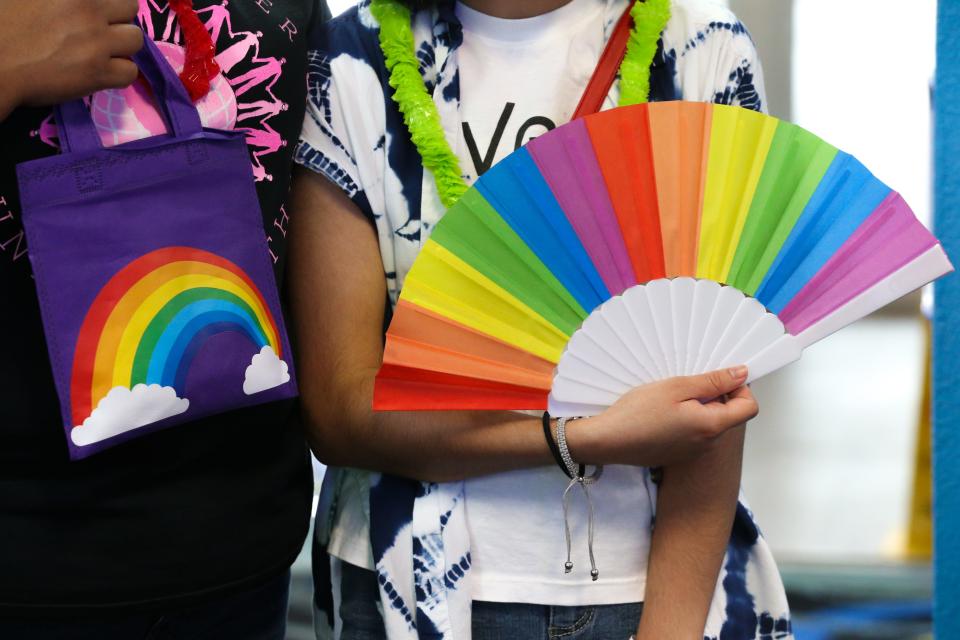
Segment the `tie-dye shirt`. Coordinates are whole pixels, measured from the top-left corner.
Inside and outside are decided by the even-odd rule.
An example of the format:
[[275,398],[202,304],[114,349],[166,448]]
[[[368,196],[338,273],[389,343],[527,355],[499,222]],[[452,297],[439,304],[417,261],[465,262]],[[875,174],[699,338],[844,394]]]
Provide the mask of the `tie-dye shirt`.
[[[422,245],[443,212],[432,175],[424,168],[394,103],[379,45],[377,25],[366,1],[327,25],[311,53],[308,115],[295,159],[338,185],[376,227],[390,301],[395,303],[406,275]],[[332,541],[339,558],[377,570],[386,627],[390,640],[420,638],[460,640],[470,637],[471,547],[466,519],[464,483],[428,484],[374,474],[362,476],[340,470],[327,478],[320,519],[333,527],[317,527],[323,544]],[[685,99],[733,104],[756,110],[764,109],[761,73],[755,48],[745,28],[727,9],[703,0],[674,0],[672,19],[663,33],[651,71],[651,100]],[[774,562],[747,509],[741,504],[705,632],[707,638],[775,640],[792,637],[786,600]],[[438,109],[447,139],[454,144],[460,134],[460,82],[456,52],[463,35],[451,1],[413,15],[413,31],[421,73]],[[627,5],[626,0],[595,0],[603,5],[607,36]],[[615,83],[603,107],[615,106],[620,91]],[[324,505],[335,506],[328,520]],[[319,593],[317,603],[331,601]]]

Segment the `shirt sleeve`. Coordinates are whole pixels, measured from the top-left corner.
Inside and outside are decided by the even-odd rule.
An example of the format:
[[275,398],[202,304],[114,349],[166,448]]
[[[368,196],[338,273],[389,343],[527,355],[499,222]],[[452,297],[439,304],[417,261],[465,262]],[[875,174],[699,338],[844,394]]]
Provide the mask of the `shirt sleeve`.
[[721,68],[721,76],[717,78],[717,89],[712,102],[737,106],[768,114],[768,110],[763,77],[763,72],[759,54],[751,37],[742,24],[738,23],[742,30],[742,35],[730,38],[726,45],[726,50],[720,54],[725,64]]
[[357,138],[364,134],[352,127],[348,115],[349,107],[345,100],[340,81],[335,80],[333,72],[333,55],[323,49],[313,49],[308,54],[308,93],[306,112],[302,130],[294,158],[295,162],[327,178],[336,185],[349,197],[356,202],[362,195],[361,181],[356,149],[364,147]]
[[727,9],[706,0],[675,0],[672,8],[673,14],[663,37],[664,59],[673,66],[676,94],[680,99],[732,105],[763,112],[767,111],[762,68],[757,50],[747,28]]

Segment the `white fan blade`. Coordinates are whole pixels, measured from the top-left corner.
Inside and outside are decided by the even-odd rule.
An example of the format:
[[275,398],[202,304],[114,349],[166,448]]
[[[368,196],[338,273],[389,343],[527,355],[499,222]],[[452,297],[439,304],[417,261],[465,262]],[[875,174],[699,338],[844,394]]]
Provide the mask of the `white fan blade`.
[[661,279],[646,283],[647,300],[656,332],[658,344],[660,345],[664,358],[664,363],[667,377],[675,375],[676,360],[673,332],[673,322],[671,306],[671,280]]
[[627,310],[634,324],[638,334],[643,341],[647,352],[651,357],[652,371],[660,380],[669,376],[668,371],[662,349],[659,344],[656,329],[647,299],[647,290],[645,286],[635,286],[625,292],[623,296],[625,301]]
[[701,373],[707,371],[706,365],[730,320],[745,297],[743,293],[732,287],[722,287],[719,291],[706,328],[704,332],[697,360],[691,373]]
[[602,309],[620,298],[613,298],[590,314],[579,330],[589,335],[591,339],[611,357],[615,359],[623,368],[630,372],[631,377],[623,379],[634,385],[638,384],[642,376],[642,371],[626,345],[617,332],[616,327],[612,326],[603,313]]
[[572,403],[557,401],[551,395],[548,399],[548,410],[552,417],[586,417],[598,415],[607,408],[606,406]]
[[717,368],[726,368],[745,363],[762,352],[785,334],[783,323],[773,314],[766,312],[740,340],[730,353],[720,359]]
[[717,298],[721,290],[721,285],[711,280],[698,280],[695,286],[693,307],[691,313],[685,364],[682,374],[687,375],[695,373],[695,365],[701,349],[709,320]]
[[559,374],[554,378],[550,396],[562,401],[607,406],[612,404],[629,389],[617,393],[605,390],[590,385],[584,382],[567,378]]
[[683,277],[671,280],[671,312],[674,330],[674,344],[675,362],[673,371],[674,375],[681,375],[685,372],[687,351],[689,341],[690,319],[693,309],[696,281],[691,278]]
[[[596,367],[603,370],[609,376],[626,385],[635,386],[640,383],[638,378],[598,344],[585,328],[586,323],[571,338],[561,359],[559,368],[566,368],[568,359],[575,357],[576,361],[593,363]],[[571,361],[571,366],[576,367],[576,363]]]
[[626,303],[622,296],[618,296],[600,307],[599,311],[623,342],[627,350],[625,355],[629,357],[630,370],[636,375],[634,386],[655,380],[656,376],[648,353],[642,338],[638,333],[626,307]]
[[[636,385],[626,384],[613,378],[597,367],[568,353],[564,360],[564,370],[555,377],[552,389],[558,400],[572,401],[578,399],[578,393],[576,385],[582,385],[614,394],[618,396],[628,391]],[[564,385],[558,386],[558,379],[564,379]]]
[[791,335],[785,334],[766,349],[744,363],[748,368],[748,376],[747,383],[752,382],[778,369],[799,359],[802,354],[801,342]]
[[761,303],[753,298],[745,297],[741,302],[717,343],[705,366],[705,371],[710,371],[719,368],[725,356],[730,353],[737,344],[763,317],[767,312]]
[[909,263],[853,298],[843,306],[812,325],[797,335],[801,348],[805,348],[842,328],[945,274],[952,272],[953,267],[940,245],[937,244]]

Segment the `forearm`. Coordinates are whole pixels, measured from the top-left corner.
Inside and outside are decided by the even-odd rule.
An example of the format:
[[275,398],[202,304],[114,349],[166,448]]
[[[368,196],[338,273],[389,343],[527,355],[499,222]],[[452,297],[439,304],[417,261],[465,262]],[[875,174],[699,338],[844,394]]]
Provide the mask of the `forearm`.
[[289,266],[291,315],[297,340],[297,357],[301,402],[308,436],[318,459],[331,465],[375,470],[428,481],[453,480],[552,463],[539,418],[512,412],[373,412],[374,384],[383,356],[382,318],[385,312],[386,287],[376,231],[339,189],[322,177],[300,169],[294,182]]
[[466,411],[456,412],[376,412],[372,410],[373,372],[352,385],[340,386],[340,393],[324,392],[317,397],[338,397],[340,402],[312,402],[307,397],[303,401],[310,440],[317,458],[331,465],[369,469],[427,481],[448,481],[517,469],[551,464],[552,460],[544,437],[540,418],[514,412]]
[[702,638],[707,615],[730,534],[738,498],[745,428],[741,426],[727,432],[701,457],[667,467],[658,494],[656,520],[652,540],[644,611],[638,633],[638,640],[650,640],[669,637],[681,640]]

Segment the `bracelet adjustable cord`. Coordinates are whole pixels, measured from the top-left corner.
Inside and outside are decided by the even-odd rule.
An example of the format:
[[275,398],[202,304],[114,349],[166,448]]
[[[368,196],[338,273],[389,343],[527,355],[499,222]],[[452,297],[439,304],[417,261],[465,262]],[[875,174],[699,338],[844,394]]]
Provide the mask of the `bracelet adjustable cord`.
[[562,500],[564,515],[565,538],[567,553],[567,557],[564,567],[565,573],[571,573],[573,566],[571,555],[571,534],[569,522],[569,503],[571,490],[578,485],[582,488],[588,505],[588,553],[591,565],[591,577],[593,581],[598,580],[599,574],[594,553],[595,515],[594,504],[588,486],[597,482],[603,473],[603,465],[598,465],[591,476],[585,476],[585,464],[577,465],[573,460],[567,445],[565,431],[568,418],[560,418],[557,422],[557,434],[556,445],[570,481],[564,491]]

